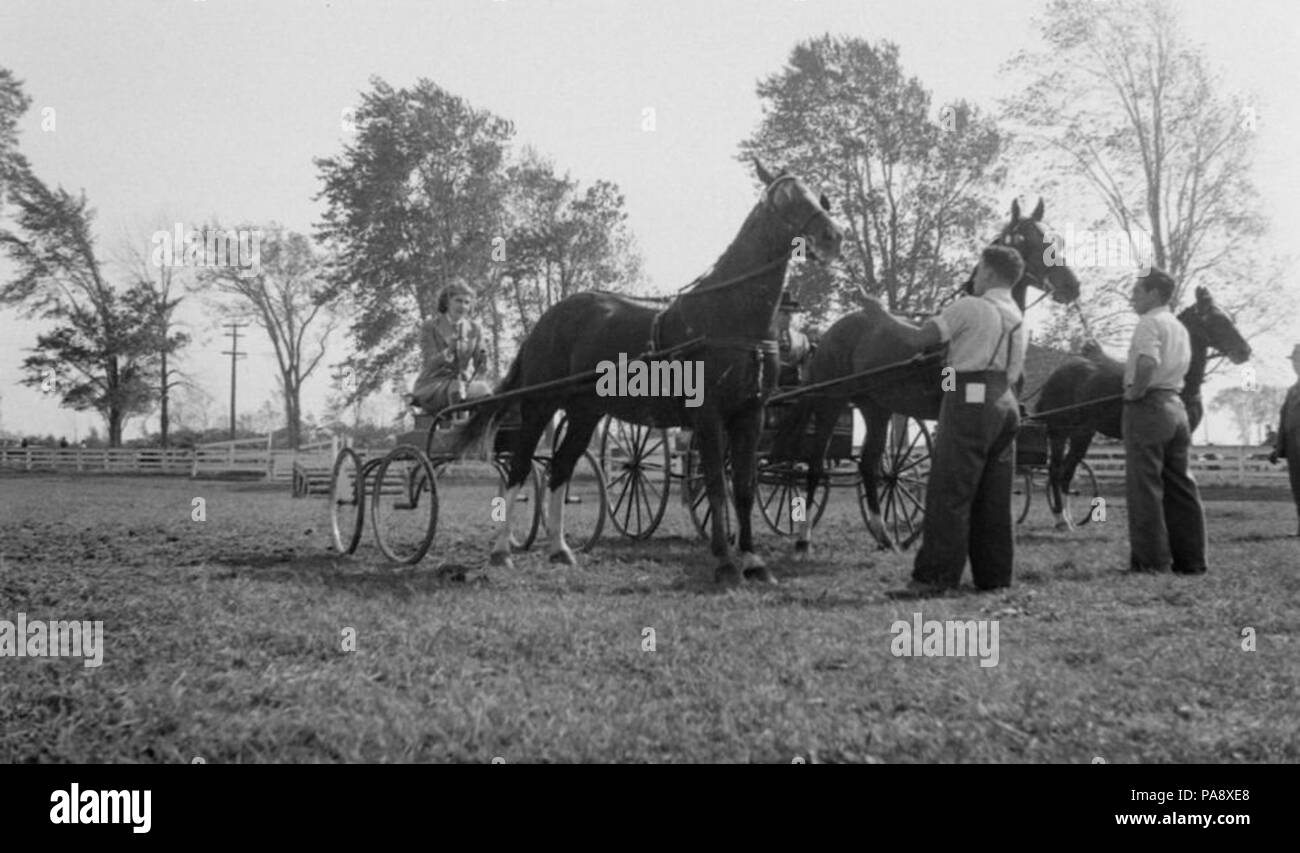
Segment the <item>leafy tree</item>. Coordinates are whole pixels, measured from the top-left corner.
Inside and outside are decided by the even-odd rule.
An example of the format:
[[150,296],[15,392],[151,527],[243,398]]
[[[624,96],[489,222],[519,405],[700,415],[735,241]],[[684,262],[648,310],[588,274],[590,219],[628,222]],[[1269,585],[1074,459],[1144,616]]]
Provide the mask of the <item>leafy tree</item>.
[[[196,271],[196,282],[204,289],[236,298],[230,314],[249,317],[267,333],[275,352],[289,444],[296,449],[301,441],[301,388],[319,366],[335,322],[326,302],[327,285],[323,277],[322,260],[306,236],[272,224],[252,231],[258,238],[257,250],[258,262],[251,268],[236,266],[203,266]],[[218,224],[211,229],[222,230]]]
[[[1250,179],[1256,118],[1250,101],[1229,97],[1202,50],[1193,45],[1182,30],[1175,7],[1163,0],[1050,0],[1036,18],[1047,45],[1040,51],[1022,51],[1007,66],[1023,83],[1005,105],[1005,117],[1021,138],[1018,161],[1038,164],[1051,175],[1063,196],[1093,200],[1102,215],[1078,226],[1080,231],[1112,230],[1116,247],[1074,246],[1064,243],[1065,260],[1082,272],[1090,265],[1078,252],[1113,256],[1097,259],[1094,291],[1085,298],[1095,336],[1113,339],[1132,326],[1133,317],[1125,305],[1136,272],[1151,263],[1171,273],[1178,285],[1172,305],[1198,285],[1210,286],[1223,306],[1239,312],[1239,324],[1253,333],[1265,330],[1290,314],[1278,311],[1278,264],[1261,257],[1262,217],[1255,211],[1258,194]],[[1130,267],[1112,260],[1136,260]],[[1058,332],[1072,325],[1061,320]]]
[[1262,386],[1253,390],[1240,387],[1231,387],[1220,390],[1211,401],[1211,408],[1217,411],[1226,411],[1232,414],[1242,445],[1256,444],[1255,438],[1264,427],[1275,425],[1285,397],[1286,389],[1274,386]]
[[740,145],[741,155],[784,166],[834,196],[835,214],[848,226],[841,261],[831,268],[806,263],[797,267],[793,283],[812,320],[826,320],[835,301],[859,305],[865,296],[881,297],[892,311],[927,311],[969,271],[977,248],[996,212],[985,201],[1004,175],[998,159],[1005,140],[993,122],[965,102],[947,105],[932,117],[931,95],[917,78],[904,75],[896,44],[827,35],[796,45],[785,68],[759,82],[758,90],[765,114],[757,131]]
[[317,233],[331,255],[324,300],[346,293],[355,307],[351,329],[356,351],[357,394],[371,393],[413,370],[419,352],[418,331],[422,321],[434,315],[437,290],[456,279],[478,284],[494,281],[492,252],[504,238],[501,219],[506,145],[514,133],[511,124],[454,96],[424,78],[411,89],[395,89],[375,77],[355,113],[357,137],[339,156],[316,159],[326,208]]

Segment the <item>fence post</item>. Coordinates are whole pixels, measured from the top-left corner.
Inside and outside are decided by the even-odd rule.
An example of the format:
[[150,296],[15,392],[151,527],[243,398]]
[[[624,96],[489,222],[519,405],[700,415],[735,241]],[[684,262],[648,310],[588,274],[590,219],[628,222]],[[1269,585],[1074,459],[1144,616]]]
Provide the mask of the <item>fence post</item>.
[[1239,447],[1238,458],[1238,487],[1244,488],[1245,484],[1245,468],[1246,446]]

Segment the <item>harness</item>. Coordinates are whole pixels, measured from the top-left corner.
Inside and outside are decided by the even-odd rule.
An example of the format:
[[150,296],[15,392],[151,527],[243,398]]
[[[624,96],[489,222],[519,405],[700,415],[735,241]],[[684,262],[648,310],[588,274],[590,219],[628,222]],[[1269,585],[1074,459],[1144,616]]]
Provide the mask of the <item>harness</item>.
[[[668,305],[656,312],[651,323],[650,338],[647,344],[649,351],[658,353],[663,347],[661,336],[662,321],[667,312],[689,299],[736,286],[785,265],[795,251],[792,245],[774,259],[738,276],[705,286],[700,286],[708,272],[683,287]],[[688,315],[682,312],[682,317],[688,338],[699,337],[703,339],[701,346],[705,349],[726,349],[746,351],[750,353],[756,369],[755,397],[762,398],[764,389],[766,355],[776,356],[779,370],[779,345],[776,338],[756,338],[741,336],[725,336],[721,337],[699,334],[692,325]],[[772,197],[775,189],[783,182],[797,179],[793,174],[778,177],[769,184],[764,195],[764,204],[773,207]],[[828,216],[825,211],[819,207],[802,222],[794,233],[802,235],[817,216]]]

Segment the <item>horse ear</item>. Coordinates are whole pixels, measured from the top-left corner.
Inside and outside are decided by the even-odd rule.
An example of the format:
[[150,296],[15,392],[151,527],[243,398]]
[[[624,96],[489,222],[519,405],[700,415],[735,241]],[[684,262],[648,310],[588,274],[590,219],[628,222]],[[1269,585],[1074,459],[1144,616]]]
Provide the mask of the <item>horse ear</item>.
[[829,213],[832,209],[831,207],[831,203],[827,196],[823,193],[820,197],[819,201],[821,206],[823,210]]
[[1195,294],[1198,304],[1208,304],[1213,302],[1212,297],[1207,288],[1203,286],[1198,286],[1195,290]]
[[1018,198],[1013,200],[1011,208],[1011,219],[1013,225],[1019,222],[1021,218],[1020,211],[1019,201]]
[[770,185],[773,181],[773,177],[756,157],[752,158],[756,169],[756,173],[761,182],[766,186]]
[[1040,197],[1036,206],[1031,215],[1032,219],[1037,222],[1041,222],[1044,214],[1044,200]]

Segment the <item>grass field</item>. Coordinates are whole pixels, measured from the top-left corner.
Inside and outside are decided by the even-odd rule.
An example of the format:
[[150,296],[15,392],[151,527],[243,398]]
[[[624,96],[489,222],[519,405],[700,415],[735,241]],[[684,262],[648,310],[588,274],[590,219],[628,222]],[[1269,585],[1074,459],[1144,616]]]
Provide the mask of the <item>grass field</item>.
[[[368,534],[354,559],[329,552],[326,499],[292,500],[286,487],[163,479],[6,475],[0,482],[0,618],[103,620],[105,648],[100,668],[67,658],[0,658],[0,762],[407,762],[862,762],[1292,762],[1300,760],[1300,544],[1289,499],[1259,492],[1206,493],[1213,563],[1206,577],[1129,576],[1123,500],[1110,499],[1108,520],[1065,535],[1053,532],[1041,503],[1021,530],[1014,587],[1004,592],[898,603],[883,594],[907,581],[911,557],[875,551],[849,492],[834,493],[811,560],[793,564],[784,541],[764,531],[760,545],[782,578],[781,586],[720,593],[711,586],[712,563],[675,496],[659,533],[643,544],[606,538],[575,568],[554,567],[538,550],[516,556],[514,570],[484,569],[492,523],[487,510],[494,487],[462,483],[443,488],[440,529],[431,554],[414,568],[395,568],[382,559]],[[892,623],[923,619],[996,619],[999,624],[999,662],[991,668],[970,657],[894,657]],[[206,521],[192,521],[192,498],[206,500]],[[655,630],[655,650],[643,651],[643,628]],[[356,651],[343,651],[344,630],[356,631]],[[1254,630],[1256,651],[1242,650],[1245,628]]]

